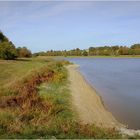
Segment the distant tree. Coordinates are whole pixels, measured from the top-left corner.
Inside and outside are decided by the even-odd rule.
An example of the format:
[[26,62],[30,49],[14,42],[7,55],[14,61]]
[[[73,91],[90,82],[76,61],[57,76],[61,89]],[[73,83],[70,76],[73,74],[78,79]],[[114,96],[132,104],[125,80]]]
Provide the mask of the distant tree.
[[111,55],[118,55],[119,47],[120,46],[112,46],[111,48],[112,52]]
[[118,50],[119,55],[129,55],[129,48],[125,46],[120,46],[119,51]]
[[4,59],[9,60],[15,59],[17,56],[17,52],[15,47],[13,43],[10,41],[9,40],[1,31],[0,33],[0,59]]
[[25,47],[18,47],[17,50],[18,57],[22,58],[23,57],[31,57],[32,55],[30,50]]
[[81,54],[82,54],[80,49],[78,48],[76,48],[75,53],[76,56],[81,56]]
[[135,44],[131,46],[131,49],[140,49],[140,44]]
[[65,49],[62,53],[63,56],[67,57],[67,51]]
[[135,44],[131,46],[129,52],[130,55],[140,55],[140,44]]
[[82,54],[84,56],[88,56],[88,53],[85,49]]
[[90,56],[95,55],[96,55],[96,48],[94,47],[90,47],[89,50],[89,55],[92,55]]
[[39,53],[33,53],[32,56],[35,57],[39,56]]

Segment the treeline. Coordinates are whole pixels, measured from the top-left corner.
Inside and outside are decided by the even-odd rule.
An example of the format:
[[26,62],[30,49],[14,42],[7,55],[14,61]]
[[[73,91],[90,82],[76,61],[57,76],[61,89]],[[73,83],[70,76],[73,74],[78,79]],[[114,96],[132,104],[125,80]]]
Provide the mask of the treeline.
[[102,55],[111,56],[126,55],[140,55],[140,44],[135,44],[130,47],[124,46],[110,46],[98,47],[94,48],[96,47],[90,47],[89,50],[89,55]]
[[39,52],[34,54],[34,56],[94,56],[98,55],[107,56],[111,56],[128,55],[140,55],[140,44],[135,44],[130,47],[124,46],[111,46],[95,47],[90,47],[90,48],[86,50],[82,50],[78,48],[72,50],[66,51],[68,50],[64,50],[60,51],[61,50],[56,51],[52,50],[44,52]]
[[[57,50],[59,51],[52,50],[44,52],[42,52],[34,53],[33,56],[68,56],[94,56],[98,55],[107,56],[111,56],[128,55],[140,55],[140,44],[135,44],[129,47],[125,46],[107,46],[95,47],[91,47],[88,49],[84,49],[82,50],[78,48],[70,50]],[[31,57],[32,55],[31,51],[25,47],[20,47],[16,48],[14,44],[0,31],[0,59],[7,59],[7,60],[19,58],[26,57]]]
[[32,55],[31,51],[29,50],[25,47],[20,47],[16,48],[14,44],[0,31],[0,59],[11,60],[22,57],[31,57]]
[[80,56],[84,55],[87,56],[88,55],[88,51],[84,50],[80,50],[78,47],[77,49],[69,50],[70,51],[64,50],[60,51],[59,49],[58,51],[52,50],[44,52],[40,52],[32,54],[35,56]]

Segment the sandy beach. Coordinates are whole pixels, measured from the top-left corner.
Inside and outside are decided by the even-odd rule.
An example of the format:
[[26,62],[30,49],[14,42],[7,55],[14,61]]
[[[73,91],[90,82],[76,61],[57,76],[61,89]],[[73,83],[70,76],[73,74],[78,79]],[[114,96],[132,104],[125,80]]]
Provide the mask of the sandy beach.
[[95,124],[98,126],[107,127],[107,128],[114,127],[122,127],[122,123],[121,125],[113,116],[110,112],[106,110],[100,97],[96,91],[96,90],[91,87],[86,81],[83,77],[78,70],[78,65],[69,65],[67,67],[69,74],[70,88],[72,96],[73,101],[72,101],[74,106],[78,113],[79,117],[79,118],[83,123],[88,124],[86,123],[90,124],[94,123]]

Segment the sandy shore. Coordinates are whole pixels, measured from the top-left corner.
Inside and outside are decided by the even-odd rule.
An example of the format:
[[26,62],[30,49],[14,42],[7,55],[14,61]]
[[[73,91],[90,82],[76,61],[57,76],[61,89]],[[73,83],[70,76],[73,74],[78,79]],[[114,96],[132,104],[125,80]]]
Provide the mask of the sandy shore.
[[69,65],[67,67],[69,74],[70,88],[73,100],[73,103],[79,115],[79,117],[82,122],[87,124],[87,123],[91,124],[93,123],[99,126],[106,127],[122,127],[122,124],[121,124],[115,119],[111,113],[106,110],[101,100],[101,99],[95,90],[87,83],[83,77],[79,72],[77,68],[79,66],[75,65]]

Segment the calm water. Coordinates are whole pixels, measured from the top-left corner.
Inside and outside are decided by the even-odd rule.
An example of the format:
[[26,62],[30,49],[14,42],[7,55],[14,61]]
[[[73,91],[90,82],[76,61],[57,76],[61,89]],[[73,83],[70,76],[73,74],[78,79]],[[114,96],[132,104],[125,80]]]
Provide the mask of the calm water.
[[140,129],[140,59],[136,59],[114,58],[96,58],[98,59],[92,58],[71,58],[67,60],[69,60],[75,63],[80,65],[80,70],[83,75],[90,84],[97,90],[98,94],[102,97],[104,102],[107,109],[112,112],[112,113],[116,118],[118,120],[123,123],[128,125],[130,127],[128,128]]

